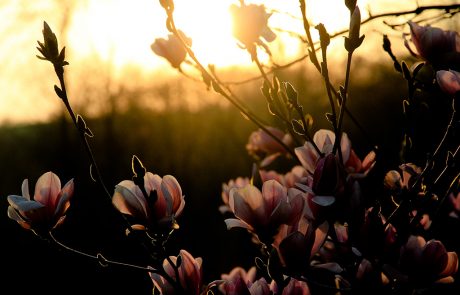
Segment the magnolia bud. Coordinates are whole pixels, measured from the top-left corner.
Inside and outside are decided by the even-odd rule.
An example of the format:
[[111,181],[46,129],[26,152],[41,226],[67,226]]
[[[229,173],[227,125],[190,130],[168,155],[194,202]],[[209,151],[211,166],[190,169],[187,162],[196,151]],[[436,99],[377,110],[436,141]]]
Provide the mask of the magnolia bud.
[[459,91],[460,91],[460,73],[452,70],[447,71],[443,70],[441,70],[436,73],[436,79],[441,89],[446,93],[453,96],[454,95]]
[[393,190],[397,190],[401,188],[401,185],[402,181],[401,176],[399,172],[395,170],[390,170],[385,176],[384,180],[384,184],[387,189]]

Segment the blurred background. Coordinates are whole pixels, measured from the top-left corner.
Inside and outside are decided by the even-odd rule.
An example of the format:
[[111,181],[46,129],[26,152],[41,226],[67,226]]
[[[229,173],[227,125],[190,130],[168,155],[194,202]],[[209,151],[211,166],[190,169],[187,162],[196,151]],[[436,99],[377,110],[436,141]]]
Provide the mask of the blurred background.
[[[205,283],[214,280],[238,265],[250,267],[257,252],[245,231],[226,231],[224,218],[220,213],[222,183],[239,176],[250,176],[252,161],[245,149],[248,135],[257,128],[227,102],[200,82],[200,74],[191,66],[185,64],[184,71],[191,79],[171,68],[167,62],[151,52],[150,45],[155,39],[166,38],[165,15],[158,1],[137,0],[133,1],[60,1],[54,0],[26,1],[1,0],[0,16],[4,24],[0,30],[0,55],[2,59],[0,70],[0,210],[1,250],[0,265],[4,271],[0,279],[0,288],[15,289],[17,294],[32,292],[52,294],[87,293],[104,293],[151,294],[151,280],[145,273],[117,267],[102,267],[95,262],[59,249],[20,227],[6,216],[8,194],[20,194],[22,180],[28,177],[31,190],[39,176],[47,171],[55,171],[63,183],[75,178],[76,191],[64,225],[55,235],[69,246],[92,254],[101,253],[109,259],[143,265],[143,254],[136,244],[125,238],[123,224],[99,186],[91,181],[88,160],[77,133],[53,88],[57,81],[50,63],[37,60],[36,40],[42,40],[43,21],[47,21],[57,36],[60,46],[66,46],[66,79],[70,100],[75,112],[82,115],[95,135],[90,141],[105,182],[110,190],[122,180],[131,178],[131,156],[137,154],[149,171],[161,175],[172,174],[177,178],[185,195],[186,207],[169,248],[171,255],[176,255],[180,249],[186,249],[195,257],[202,257]],[[413,63],[403,45],[402,33],[408,33],[407,18],[394,17],[385,19],[396,26],[396,31],[378,20],[363,26],[362,31],[366,36],[364,44],[355,54],[352,70],[349,108],[365,129],[366,135],[347,119],[345,128],[359,156],[363,156],[375,145],[379,145],[383,159],[372,173],[376,181],[370,184],[379,187],[385,170],[397,168],[402,134],[402,101],[407,95],[406,82],[393,68],[391,60],[381,48],[382,34],[388,34],[397,57]],[[175,1],[178,27],[193,39],[193,47],[202,63],[215,65],[222,80],[227,82],[249,107],[270,123],[278,124],[269,114],[260,89],[262,82],[255,66],[246,52],[237,46],[231,34],[231,23],[228,7],[237,1]],[[278,37],[269,45],[274,57],[261,56],[264,63],[281,65],[290,63],[306,53],[305,44],[296,36],[303,35],[298,1],[245,1],[249,3],[264,3],[271,13],[269,24]],[[313,130],[328,127],[324,114],[329,108],[321,78],[307,58],[274,72],[282,81],[289,81],[297,90],[304,109],[314,117]],[[312,25],[323,22],[331,34],[347,28],[348,13],[341,0],[306,1]],[[363,19],[372,14],[415,9],[416,1],[359,1]],[[336,37],[329,51],[331,79],[335,85],[343,83],[345,67],[343,37]],[[437,26],[458,31],[459,21],[438,21]],[[420,5],[432,4],[437,1],[417,1]],[[456,1],[439,1],[446,5]]]

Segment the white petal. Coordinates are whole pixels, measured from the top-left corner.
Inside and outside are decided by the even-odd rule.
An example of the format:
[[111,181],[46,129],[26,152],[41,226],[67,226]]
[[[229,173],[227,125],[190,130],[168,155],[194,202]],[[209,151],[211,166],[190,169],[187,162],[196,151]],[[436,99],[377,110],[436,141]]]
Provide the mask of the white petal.
[[26,198],[30,200],[30,195],[29,190],[28,179],[24,179],[24,180],[22,184],[21,191],[22,189],[22,195]]
[[32,210],[34,210],[45,207],[44,205],[40,203],[35,201],[31,201],[27,199],[22,196],[11,195],[7,197],[8,201],[8,202],[14,209],[25,212]]
[[231,218],[225,220],[225,222],[228,230],[234,227],[239,227],[244,228],[248,230],[252,230],[253,229],[250,225],[239,219]]
[[18,222],[25,222],[24,218],[11,206],[8,206],[7,213],[9,218]]

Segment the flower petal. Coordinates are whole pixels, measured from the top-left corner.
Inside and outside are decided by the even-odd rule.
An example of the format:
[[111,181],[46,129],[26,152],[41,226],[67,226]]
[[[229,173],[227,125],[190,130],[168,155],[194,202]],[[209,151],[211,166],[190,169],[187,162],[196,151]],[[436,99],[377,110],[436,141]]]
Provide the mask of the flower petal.
[[239,227],[244,228],[248,230],[253,231],[253,230],[252,226],[251,226],[245,222],[239,219],[231,218],[227,219],[225,219],[225,222],[228,230],[229,229],[236,227]]
[[47,172],[41,176],[37,181],[35,188],[34,200],[39,202],[46,206],[50,212],[54,212],[57,205],[57,199],[59,194],[61,190],[61,183],[59,177],[55,174],[51,172]]
[[8,208],[7,213],[9,218],[18,222],[22,227],[26,229],[30,229],[31,227],[29,223],[18,213],[16,209],[15,210],[12,206],[8,206]]
[[22,184],[21,190],[22,192],[22,196],[23,196],[28,199],[30,200],[30,195],[29,190],[28,179],[24,179],[23,183]]
[[66,183],[60,193],[58,204],[57,204],[55,212],[55,216],[62,216],[66,212],[70,205],[70,199],[73,195],[74,189],[74,182],[72,178],[71,180]]
[[447,255],[447,262],[445,266],[445,267],[440,274],[442,276],[449,276],[455,274],[458,270],[459,262],[458,257],[456,252],[448,252]]
[[252,226],[266,224],[268,220],[265,213],[264,200],[260,191],[254,186],[250,185],[246,185],[245,187],[240,189],[236,188],[231,189],[229,203],[232,210],[237,217],[243,220]]
[[316,167],[316,163],[319,158],[319,156],[312,144],[312,143],[307,141],[303,146],[295,148],[295,153],[297,156],[302,165],[309,173],[313,174],[314,171]]
[[33,210],[35,210],[46,207],[43,204],[36,201],[32,201],[22,196],[12,195],[11,195],[7,197],[8,203],[15,209],[23,212],[27,212]]
[[112,202],[118,210],[122,213],[128,214],[144,219],[148,219],[149,217],[146,201],[141,192],[139,188],[132,181],[126,180],[119,183],[115,188],[115,192],[112,198]]
[[262,195],[264,200],[265,210],[268,218],[282,200],[282,199],[286,199],[287,189],[275,180],[269,180],[264,182],[262,188]]
[[[164,196],[167,201],[168,206],[167,207],[168,213],[170,214],[177,211],[181,204],[182,195],[182,191],[180,186],[176,178],[170,175],[167,175],[163,177],[161,184],[161,189]],[[171,208],[168,207],[171,206]]]

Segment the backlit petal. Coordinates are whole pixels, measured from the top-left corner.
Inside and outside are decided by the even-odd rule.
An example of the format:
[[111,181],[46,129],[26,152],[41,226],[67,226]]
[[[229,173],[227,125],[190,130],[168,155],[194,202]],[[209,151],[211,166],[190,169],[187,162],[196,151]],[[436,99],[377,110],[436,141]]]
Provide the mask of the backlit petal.
[[54,213],[54,211],[57,205],[57,200],[59,193],[61,190],[61,183],[59,177],[55,174],[51,172],[48,172],[39,177],[35,186],[35,190],[34,199],[39,202],[48,207],[50,211]]

